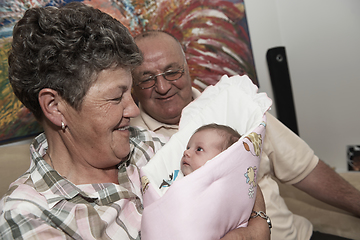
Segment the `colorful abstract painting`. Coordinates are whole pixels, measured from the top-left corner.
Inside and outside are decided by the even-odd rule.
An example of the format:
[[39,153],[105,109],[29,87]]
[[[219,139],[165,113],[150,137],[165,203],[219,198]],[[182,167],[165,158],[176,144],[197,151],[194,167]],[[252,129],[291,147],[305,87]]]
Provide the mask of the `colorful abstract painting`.
[[[87,4],[106,12],[126,25],[134,36],[142,31],[153,29],[162,29],[172,34],[183,44],[185,51],[194,87],[202,91],[206,86],[215,84],[224,73],[230,76],[238,74],[247,74],[255,84],[258,84],[256,75],[243,0],[82,0]],[[20,19],[26,10],[31,7],[58,6],[65,4],[72,0],[0,0],[0,127],[0,143],[32,135],[40,132],[41,128],[32,115],[16,98],[12,92],[7,76],[7,52],[10,48],[12,29],[16,21]]]

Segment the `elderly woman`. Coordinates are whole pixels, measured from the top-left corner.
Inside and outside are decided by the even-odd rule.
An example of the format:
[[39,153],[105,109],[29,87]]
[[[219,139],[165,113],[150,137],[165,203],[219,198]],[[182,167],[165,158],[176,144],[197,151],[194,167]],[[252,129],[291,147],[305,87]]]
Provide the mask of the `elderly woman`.
[[[12,48],[9,55],[9,80],[17,97],[35,116],[44,128],[44,133],[37,136],[30,147],[31,157],[31,168],[10,186],[9,190],[0,203],[0,239],[7,239],[140,239],[140,230],[142,207],[142,199],[138,170],[164,145],[165,139],[150,132],[129,127],[130,118],[137,116],[139,111],[131,96],[132,79],[131,69],[141,63],[142,57],[128,30],[119,22],[103,12],[77,2],[73,2],[60,8],[50,7],[29,9],[14,28]],[[229,233],[225,238],[245,233],[241,230]],[[261,226],[263,221],[259,221],[260,230],[267,236],[267,230]],[[247,233],[258,236],[259,231],[251,231],[249,226]]]

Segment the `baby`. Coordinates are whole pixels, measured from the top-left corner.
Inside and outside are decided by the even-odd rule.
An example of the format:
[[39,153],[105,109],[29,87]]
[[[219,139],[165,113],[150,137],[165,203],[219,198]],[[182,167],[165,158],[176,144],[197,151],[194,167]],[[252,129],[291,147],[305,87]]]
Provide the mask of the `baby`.
[[190,139],[186,149],[181,160],[181,170],[185,176],[204,165],[206,162],[225,150],[240,139],[241,135],[236,131],[230,127],[223,125],[219,125],[214,123],[212,124],[205,125],[197,129]]

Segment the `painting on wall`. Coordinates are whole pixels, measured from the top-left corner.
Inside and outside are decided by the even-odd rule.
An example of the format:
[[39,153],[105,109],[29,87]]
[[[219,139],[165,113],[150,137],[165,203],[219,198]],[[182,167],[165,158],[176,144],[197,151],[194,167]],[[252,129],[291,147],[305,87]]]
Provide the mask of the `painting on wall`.
[[[9,36],[0,29],[0,144],[7,143],[35,135],[42,131],[42,129],[29,110],[23,106],[13,93],[10,84],[8,80],[7,61],[7,53],[10,48],[11,40]],[[2,27],[4,25],[0,25]]]
[[[126,25],[133,36],[143,31],[160,29],[169,32],[181,42],[184,48],[194,86],[201,91],[209,85],[216,84],[224,74],[229,76],[246,74],[258,85],[246,17],[245,8],[243,0],[80,0],[80,1],[106,12]],[[43,131],[32,115],[16,98],[12,92],[7,76],[7,53],[10,48],[12,31],[14,25],[22,16],[27,9],[32,7],[55,6],[60,6],[72,1],[70,0],[10,0],[1,2],[0,11],[0,137],[0,143],[34,135]]]

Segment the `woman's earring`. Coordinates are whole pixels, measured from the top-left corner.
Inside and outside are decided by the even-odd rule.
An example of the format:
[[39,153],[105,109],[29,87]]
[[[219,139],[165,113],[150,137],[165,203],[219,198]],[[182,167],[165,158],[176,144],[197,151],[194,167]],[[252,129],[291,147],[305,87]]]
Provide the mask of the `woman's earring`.
[[65,125],[62,121],[61,123],[61,127],[64,132],[65,129]]

